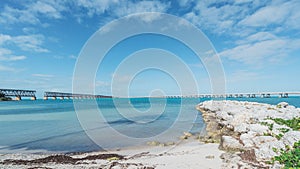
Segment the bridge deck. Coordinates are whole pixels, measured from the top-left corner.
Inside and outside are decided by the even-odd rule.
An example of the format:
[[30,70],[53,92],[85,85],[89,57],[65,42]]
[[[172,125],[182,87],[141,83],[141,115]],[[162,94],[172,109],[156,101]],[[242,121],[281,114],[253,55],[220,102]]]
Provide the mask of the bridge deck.
[[35,97],[35,95],[36,91],[34,90],[28,90],[12,89],[0,89],[0,93],[4,94],[5,96],[9,96],[24,97]]
[[44,94],[44,98],[52,97],[54,98],[58,97],[65,98],[63,97],[72,98],[111,98],[112,96],[99,95],[85,94],[79,94],[71,93],[55,92],[45,92]]

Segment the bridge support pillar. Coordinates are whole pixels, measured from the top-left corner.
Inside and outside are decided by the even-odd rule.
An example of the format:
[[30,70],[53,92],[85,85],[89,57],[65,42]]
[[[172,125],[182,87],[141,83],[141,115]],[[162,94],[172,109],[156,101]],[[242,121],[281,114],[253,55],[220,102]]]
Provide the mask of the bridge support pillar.
[[52,97],[53,101],[54,100],[58,99],[56,97]]
[[32,96],[34,97],[31,97],[31,100],[36,100],[36,96]]
[[15,100],[19,101],[22,100],[21,96],[16,96]]
[[63,95],[62,97],[60,97],[61,100],[65,100],[64,99]]
[[48,100],[48,97],[46,96],[45,95],[44,100]]

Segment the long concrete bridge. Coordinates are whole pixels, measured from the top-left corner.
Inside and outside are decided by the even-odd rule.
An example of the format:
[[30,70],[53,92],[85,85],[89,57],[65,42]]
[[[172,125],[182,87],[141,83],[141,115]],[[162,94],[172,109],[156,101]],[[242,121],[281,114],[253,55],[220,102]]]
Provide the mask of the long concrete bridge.
[[53,98],[51,99],[56,100],[58,98],[63,100],[64,99],[88,99],[105,98],[112,98],[112,96],[99,95],[85,94],[77,94],[71,93],[55,92],[45,92],[44,95],[44,100],[48,100],[49,98]]
[[187,95],[181,96],[177,95],[171,96],[165,96],[168,98],[257,98],[255,97],[267,98],[274,97],[287,98],[292,95],[296,96],[300,96],[300,92],[262,92],[258,93],[238,93],[220,94],[207,94],[191,95]]
[[36,96],[35,95],[36,91],[34,90],[28,90],[12,89],[0,89],[0,93],[4,95],[4,96],[8,96],[15,97],[15,100],[22,100],[22,97],[30,97],[32,101],[33,100],[36,100]]

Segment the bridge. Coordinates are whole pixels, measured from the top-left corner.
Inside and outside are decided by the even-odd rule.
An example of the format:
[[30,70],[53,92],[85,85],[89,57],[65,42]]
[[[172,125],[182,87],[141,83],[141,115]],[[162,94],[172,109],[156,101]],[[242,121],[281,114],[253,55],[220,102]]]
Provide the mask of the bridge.
[[31,97],[31,100],[36,100],[36,96],[35,95],[36,91],[34,90],[28,90],[12,89],[0,89],[0,93],[4,95],[5,96],[10,96],[15,97],[15,100],[22,100],[22,97]]
[[182,96],[178,95],[170,96],[166,96],[166,98],[254,98],[258,97],[265,98],[276,97],[283,98],[287,98],[292,95],[299,96],[300,96],[300,92],[262,92],[258,93],[238,93],[220,94],[207,94],[189,95]]
[[112,98],[112,96],[99,95],[85,94],[78,94],[70,93],[54,92],[45,92],[44,95],[44,100],[48,100],[49,98],[53,98],[51,99],[56,100],[58,98],[63,99],[61,100],[66,99],[89,99],[106,98]]

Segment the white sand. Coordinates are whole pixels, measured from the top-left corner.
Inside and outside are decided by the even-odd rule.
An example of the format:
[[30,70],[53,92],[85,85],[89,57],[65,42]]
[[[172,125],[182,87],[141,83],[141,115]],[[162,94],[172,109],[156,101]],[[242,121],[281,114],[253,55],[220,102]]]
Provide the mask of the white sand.
[[183,169],[196,169],[200,168],[205,169],[210,169],[208,168],[214,169],[221,168],[222,161],[219,156],[223,153],[218,148],[219,144],[202,144],[197,141],[190,141],[190,142],[179,144],[181,145],[176,146],[172,149],[166,148],[160,148],[166,150],[161,157],[157,154],[157,150],[151,149],[149,150],[150,154],[149,155],[145,155],[139,158],[136,158],[132,160],[126,160],[129,162],[141,163],[148,166],[155,166],[155,168],[160,169],[180,168]]
[[[86,163],[82,164],[71,165],[69,164],[56,164],[52,163],[36,165],[29,166],[21,165],[0,165],[0,168],[24,168],[35,167],[64,168],[68,169],[69,168],[109,168],[115,162],[119,163],[111,168],[123,168],[126,163],[128,168],[142,168],[141,166],[153,167],[156,169],[168,169],[172,168],[189,169],[216,169],[221,168],[222,161],[220,158],[220,156],[223,152],[218,149],[219,144],[204,144],[192,138],[188,140],[183,140],[180,144],[173,146],[168,146],[164,147],[158,146],[148,146],[123,150],[104,152],[107,153],[114,153],[119,154],[125,156],[126,160],[117,160],[111,161],[107,160],[103,160],[83,161]],[[72,158],[78,158],[90,155],[103,154],[103,152],[93,152],[80,155],[73,155]],[[16,158],[17,154],[12,154],[8,155],[2,155],[1,162],[5,159]],[[39,158],[38,155],[34,158]],[[137,165],[130,165],[132,164],[139,164]]]

